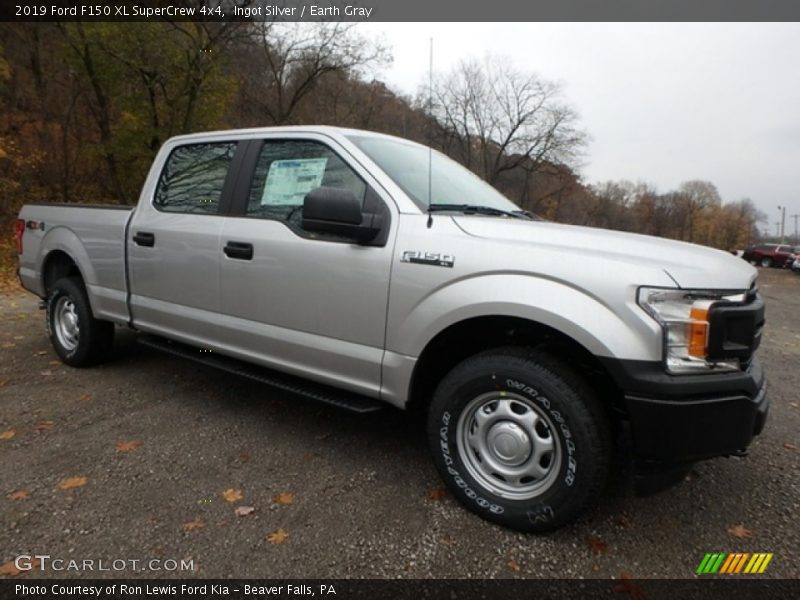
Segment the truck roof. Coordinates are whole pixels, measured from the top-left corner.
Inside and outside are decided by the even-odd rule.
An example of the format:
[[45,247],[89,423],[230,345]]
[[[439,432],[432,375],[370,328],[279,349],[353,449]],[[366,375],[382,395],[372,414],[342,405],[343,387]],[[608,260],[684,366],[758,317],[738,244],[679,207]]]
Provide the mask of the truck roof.
[[315,133],[328,135],[332,137],[342,137],[356,135],[360,136],[381,137],[399,140],[416,145],[416,142],[390,135],[372,131],[323,125],[294,125],[290,126],[274,126],[238,129],[207,131],[181,135],[172,137],[166,142],[183,142],[222,137],[239,138],[256,137],[263,134],[288,133]]

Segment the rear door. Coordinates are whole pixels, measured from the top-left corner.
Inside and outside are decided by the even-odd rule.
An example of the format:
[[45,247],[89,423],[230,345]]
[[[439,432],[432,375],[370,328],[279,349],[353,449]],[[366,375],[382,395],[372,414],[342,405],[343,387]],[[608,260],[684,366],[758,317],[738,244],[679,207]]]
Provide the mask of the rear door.
[[[332,140],[323,135],[301,134],[251,141],[243,173],[250,171],[253,176],[239,178],[243,188],[237,191],[232,215],[223,224],[220,279],[223,317],[221,324],[224,345],[234,354],[253,361],[375,397],[379,395],[387,309],[396,207],[371,176]],[[357,196],[366,212],[384,213],[384,230],[371,245],[358,245],[354,240],[327,234],[306,232],[302,227],[302,203],[306,192],[321,186],[349,189]]]
[[139,328],[198,345],[214,345],[219,337],[218,321],[220,305],[220,260],[219,241],[225,212],[229,204],[234,184],[238,143],[234,141],[214,141],[177,145],[168,155],[157,183],[149,201],[141,201],[128,232],[128,252],[131,298],[130,302],[133,322]]

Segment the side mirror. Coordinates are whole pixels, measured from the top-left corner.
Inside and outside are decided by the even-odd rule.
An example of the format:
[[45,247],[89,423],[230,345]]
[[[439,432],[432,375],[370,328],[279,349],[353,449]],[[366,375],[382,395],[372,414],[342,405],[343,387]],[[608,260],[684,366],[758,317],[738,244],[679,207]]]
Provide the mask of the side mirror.
[[330,233],[352,238],[362,243],[371,241],[381,230],[383,220],[381,215],[362,212],[361,205],[353,192],[345,189],[326,187],[320,187],[310,191],[305,197],[302,212],[302,226],[303,230]]

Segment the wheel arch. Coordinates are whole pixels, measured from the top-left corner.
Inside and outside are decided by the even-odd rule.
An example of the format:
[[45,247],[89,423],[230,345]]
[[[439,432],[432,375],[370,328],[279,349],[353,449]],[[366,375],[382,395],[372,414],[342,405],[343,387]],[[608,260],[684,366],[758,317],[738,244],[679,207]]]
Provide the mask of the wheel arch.
[[495,348],[514,346],[535,348],[545,352],[577,369],[595,391],[610,415],[624,413],[624,400],[622,392],[599,359],[580,343],[566,334],[550,326],[526,318],[501,315],[489,315],[470,318],[453,323],[433,337],[420,354],[414,366],[410,381],[407,408],[412,411],[424,411],[428,404],[438,383],[451,369],[470,356]]
[[60,249],[56,249],[50,251],[45,257],[42,264],[41,275],[42,288],[46,297],[50,295],[53,285],[60,279],[64,277],[78,276],[85,284],[85,279],[76,261],[66,252]]
[[[76,276],[80,278],[84,286],[88,289],[97,279],[89,256],[80,238],[70,228],[63,226],[57,226],[48,231],[40,247],[38,264],[40,264],[39,279],[43,299],[48,297],[54,283],[64,276]],[[93,294],[88,294],[89,302],[93,312],[97,309]]]

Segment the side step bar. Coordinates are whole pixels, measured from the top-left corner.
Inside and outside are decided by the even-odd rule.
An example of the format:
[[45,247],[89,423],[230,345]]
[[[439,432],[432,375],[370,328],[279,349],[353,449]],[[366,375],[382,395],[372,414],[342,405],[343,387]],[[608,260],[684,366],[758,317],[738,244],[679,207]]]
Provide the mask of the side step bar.
[[139,334],[136,341],[145,346],[159,350],[215,368],[248,378],[273,387],[357,413],[371,413],[382,409],[384,404],[376,400],[290,375],[282,373],[263,367],[211,352],[203,352],[196,347],[152,335]]

